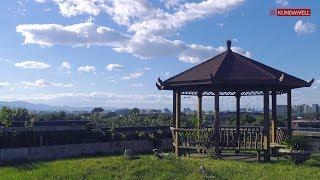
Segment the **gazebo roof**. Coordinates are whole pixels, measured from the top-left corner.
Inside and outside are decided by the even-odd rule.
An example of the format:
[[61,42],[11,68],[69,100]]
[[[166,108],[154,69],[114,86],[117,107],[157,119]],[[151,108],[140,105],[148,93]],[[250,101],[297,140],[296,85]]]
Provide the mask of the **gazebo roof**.
[[224,52],[206,61],[187,70],[164,81],[159,80],[159,84],[157,84],[158,89],[163,89],[172,90],[176,89],[193,90],[198,89],[209,90],[216,89],[228,91],[233,91],[242,90],[246,91],[251,90],[284,90],[305,87],[310,87],[314,80],[308,82],[268,66],[232,51],[231,48],[231,41],[227,41],[227,50]]

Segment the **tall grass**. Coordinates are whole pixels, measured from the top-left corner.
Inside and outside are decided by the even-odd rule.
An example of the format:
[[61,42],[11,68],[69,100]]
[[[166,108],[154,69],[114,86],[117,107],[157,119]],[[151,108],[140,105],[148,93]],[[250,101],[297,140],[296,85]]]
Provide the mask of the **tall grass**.
[[[320,179],[320,156],[315,156],[302,165],[295,165],[290,162],[285,160],[274,163],[253,163],[241,161],[221,160],[216,160],[209,158],[177,158],[171,155],[159,160],[150,155],[143,155],[138,158],[133,160],[128,160],[121,156],[95,157],[68,159],[63,160],[32,162],[34,163],[26,163],[18,165],[7,165],[0,168],[0,179],[209,179],[213,178],[216,179]],[[200,168],[201,164],[203,168]]]

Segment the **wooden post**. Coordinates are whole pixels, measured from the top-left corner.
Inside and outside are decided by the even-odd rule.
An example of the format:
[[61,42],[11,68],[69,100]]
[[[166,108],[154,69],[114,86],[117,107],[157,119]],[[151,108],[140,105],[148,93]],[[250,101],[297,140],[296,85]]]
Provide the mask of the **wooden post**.
[[203,121],[202,112],[202,96],[203,98],[202,93],[202,91],[198,91],[198,95],[197,93],[198,99],[198,109],[197,114],[198,112],[197,116],[199,121],[198,124],[199,122],[199,127],[197,128],[201,128],[202,126],[202,119]]
[[264,153],[265,161],[270,161],[270,125],[269,108],[269,91],[264,91],[264,110],[264,115],[263,132],[263,137],[264,135],[263,141],[266,140],[266,149]]
[[236,138],[237,146],[238,146],[235,152],[237,155],[240,151],[240,100],[241,94],[240,92],[236,92]]
[[[175,118],[176,122],[175,123],[175,128],[180,128],[181,112],[181,94],[178,90],[175,94],[176,98],[174,99],[176,99],[176,103]],[[179,136],[178,131],[175,131],[175,153],[178,157],[180,155],[179,146]]]
[[176,92],[174,89],[173,94],[173,107],[172,111],[173,109],[172,120],[172,127],[175,127],[176,119]]
[[219,92],[215,91],[217,92],[214,92],[215,102],[215,114],[214,119],[215,117],[214,124],[214,145],[215,153],[215,157],[218,158],[220,157],[220,134],[219,129],[220,125],[220,121],[219,104]]
[[288,90],[287,95],[287,122],[288,134],[290,138],[292,135],[292,129],[291,124],[292,116],[291,118],[292,111],[291,96],[291,90],[292,89]]
[[271,126],[272,136],[271,134],[272,139],[271,141],[272,143],[276,143],[277,129],[277,114],[276,103],[277,105],[276,96],[277,96],[276,91],[272,91],[272,117]]

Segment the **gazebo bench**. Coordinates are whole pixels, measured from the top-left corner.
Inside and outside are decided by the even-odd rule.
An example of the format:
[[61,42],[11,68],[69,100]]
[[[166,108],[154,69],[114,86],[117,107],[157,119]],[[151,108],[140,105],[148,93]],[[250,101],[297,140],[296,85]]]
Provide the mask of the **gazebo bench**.
[[286,146],[281,144],[275,143],[270,143],[271,151],[271,155],[276,157],[278,159],[279,156],[284,155],[288,155],[286,154],[278,151],[285,148],[286,148]]

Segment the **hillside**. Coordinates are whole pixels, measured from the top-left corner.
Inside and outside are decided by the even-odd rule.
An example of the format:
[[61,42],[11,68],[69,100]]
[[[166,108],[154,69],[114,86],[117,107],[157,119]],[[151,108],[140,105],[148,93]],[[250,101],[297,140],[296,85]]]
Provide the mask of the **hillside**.
[[80,107],[62,106],[54,106],[43,104],[35,104],[23,101],[11,101],[13,102],[0,101],[0,107],[4,107],[17,108],[25,108],[31,111],[66,111],[70,112],[75,111],[90,111],[94,108],[92,107]]

